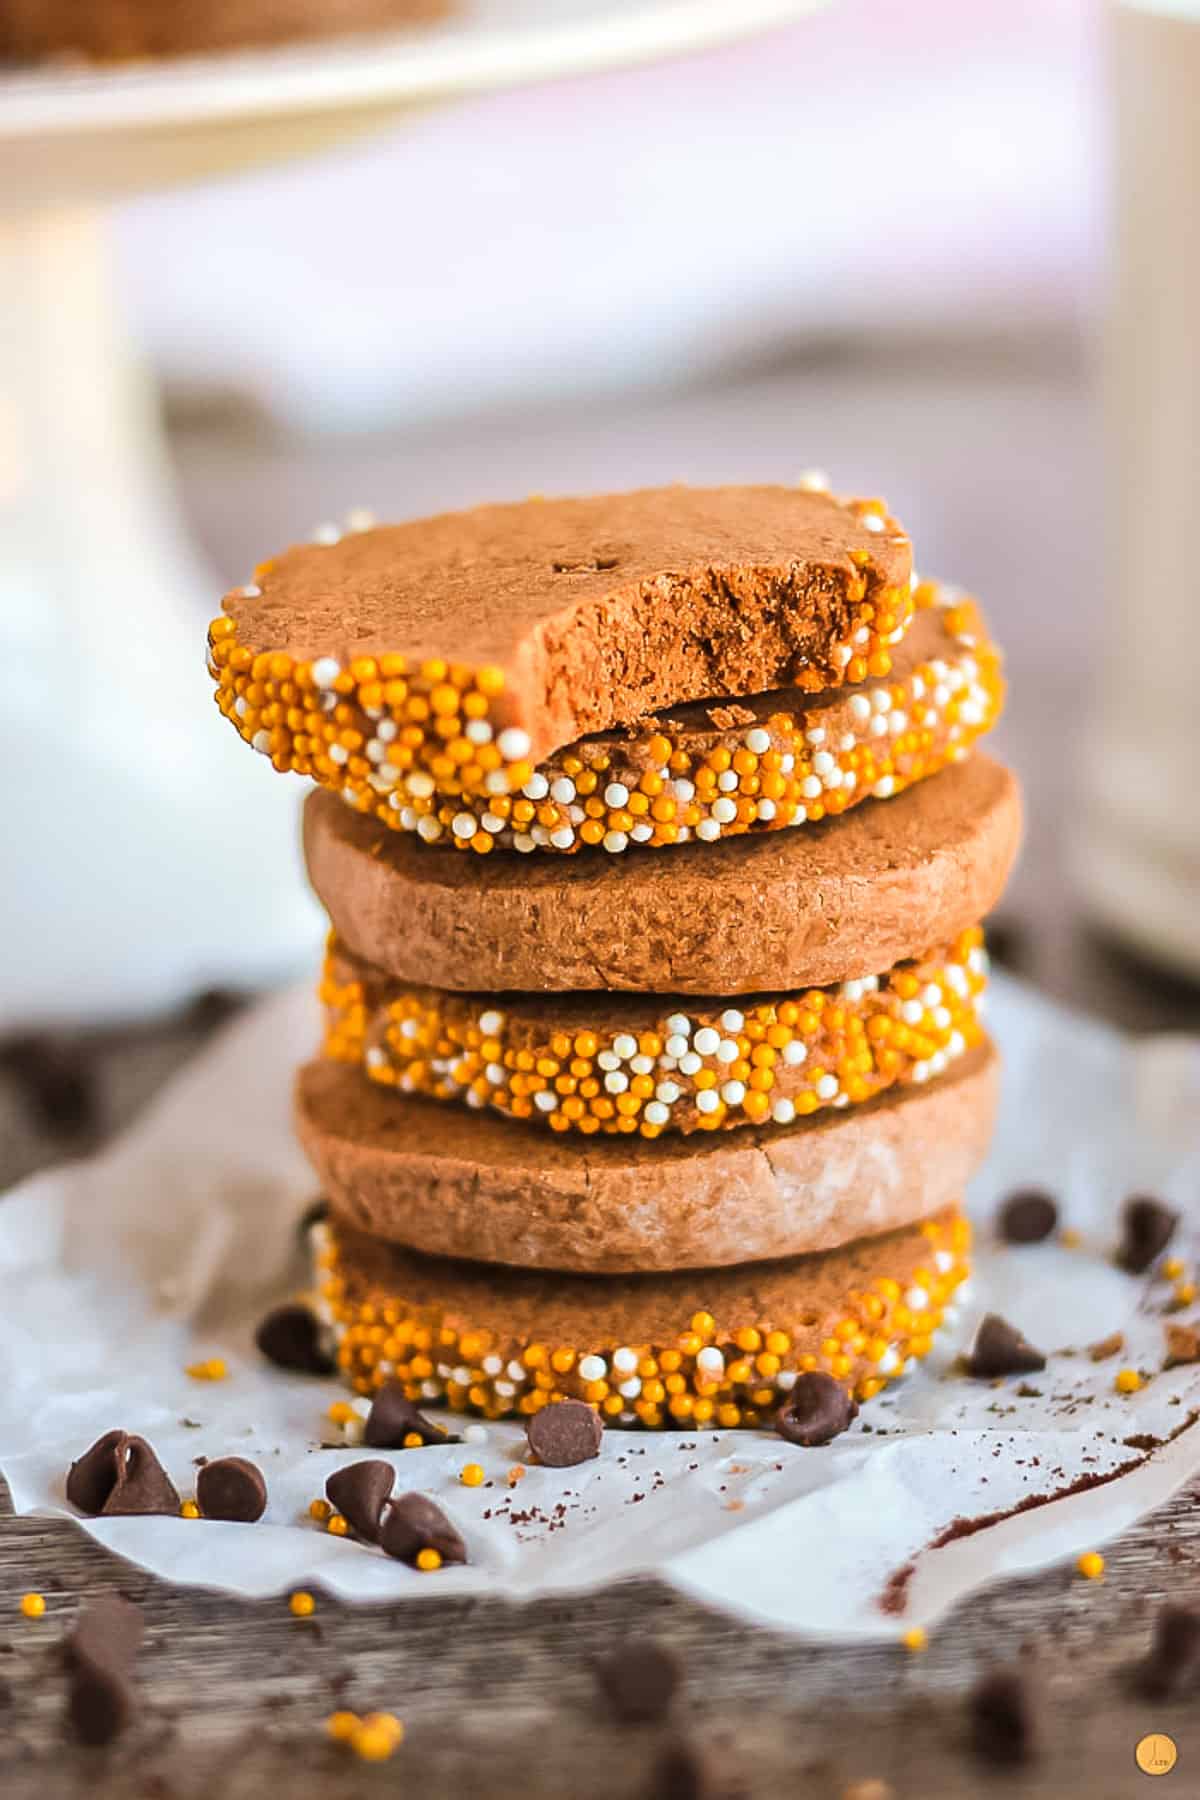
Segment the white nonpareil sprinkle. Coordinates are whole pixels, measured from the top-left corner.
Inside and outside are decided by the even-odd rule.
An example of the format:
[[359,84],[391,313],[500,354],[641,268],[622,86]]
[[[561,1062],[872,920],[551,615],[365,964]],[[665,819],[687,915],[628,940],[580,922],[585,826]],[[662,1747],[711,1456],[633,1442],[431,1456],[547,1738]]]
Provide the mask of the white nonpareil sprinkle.
[[545,776],[536,770],[522,788],[524,796],[535,801],[539,801],[545,798],[549,791],[549,784]]
[[342,534],[338,526],[333,523],[323,523],[314,530],[312,541],[319,545],[330,546],[337,544],[341,538]]
[[475,1444],[485,1444],[488,1440],[489,1434],[485,1426],[475,1423],[469,1423],[463,1427],[462,1436],[464,1442]]
[[745,1023],[744,1014],[735,1009],[727,1009],[720,1017],[720,1025],[726,1032],[739,1032],[743,1030]]
[[760,755],[764,754],[770,749],[771,741],[768,732],[762,728],[754,728],[747,733],[745,740],[745,745],[753,754]]
[[721,827],[719,820],[712,817],[700,820],[694,829],[697,837],[706,842],[716,841],[720,837]]
[[690,1051],[679,1059],[678,1066],[681,1073],[689,1077],[696,1075],[703,1066],[702,1058],[693,1051]]
[[718,1048],[720,1041],[719,1033],[710,1026],[705,1026],[696,1032],[693,1039],[693,1048],[699,1055],[713,1055]]
[[607,1373],[607,1365],[603,1358],[592,1353],[582,1358],[578,1365],[578,1371],[580,1376],[584,1381],[591,1382],[604,1379]]
[[785,1125],[793,1122],[796,1116],[794,1103],[788,1097],[781,1097],[774,1102],[772,1109],[772,1117],[774,1122]]
[[509,727],[501,732],[496,742],[501,755],[508,763],[522,760],[528,756],[531,746],[531,741],[527,732],[517,727]]
[[838,1090],[837,1078],[831,1074],[824,1074],[815,1085],[815,1091],[819,1099],[828,1101],[834,1098]]
[[895,1372],[900,1367],[900,1358],[895,1346],[889,1346],[879,1359],[876,1366],[879,1374],[886,1376]]
[[669,1108],[659,1100],[652,1100],[646,1104],[643,1115],[647,1123],[656,1126],[662,1126],[668,1123],[670,1115]]
[[630,1033],[617,1034],[613,1041],[613,1049],[618,1058],[622,1060],[629,1060],[637,1054],[637,1040]]
[[728,769],[721,772],[718,777],[717,785],[720,792],[728,794],[737,791],[740,777],[734,769]]
[[629,790],[624,784],[617,782],[612,782],[605,789],[604,798],[606,805],[614,809],[624,808],[629,800]]
[[915,1026],[920,1024],[924,1015],[924,1008],[919,1000],[914,999],[903,1002],[900,1008],[901,1019],[906,1025]]
[[818,468],[804,470],[797,478],[796,486],[803,491],[823,493],[829,492],[831,484],[828,475],[822,470]]
[[550,1113],[556,1110],[557,1104],[557,1096],[552,1092],[545,1090],[540,1090],[534,1094],[534,1104],[543,1113]]
[[410,773],[406,778],[405,785],[409,794],[416,798],[429,798],[433,796],[435,789],[435,784],[433,778],[428,772],[418,770]]
[[473,814],[461,812],[454,816],[451,826],[454,836],[461,839],[468,839],[474,836],[477,828],[477,822]]
[[697,1111],[704,1115],[717,1111],[721,1103],[720,1097],[715,1090],[707,1089],[699,1092],[696,1096],[695,1102]]
[[486,1037],[495,1037],[502,1030],[504,1023],[504,1014],[497,1010],[489,1010],[480,1015],[478,1022],[479,1028]]
[[603,845],[606,850],[614,854],[622,852],[627,848],[628,840],[627,834],[621,831],[611,830],[604,835]]
[[575,784],[569,777],[560,776],[551,783],[549,791],[551,799],[561,805],[568,805],[575,800],[576,794]]
[[807,1046],[801,1041],[793,1038],[783,1049],[783,1061],[790,1066],[799,1066],[807,1060],[808,1054]]
[[614,1048],[600,1051],[596,1057],[597,1064],[602,1070],[609,1071],[618,1069],[622,1060]]
[[737,819],[737,806],[729,797],[722,797],[713,802],[711,811],[712,819],[720,825],[732,824]]
[[569,825],[562,825],[554,829],[550,834],[549,841],[551,846],[557,850],[564,851],[570,848],[574,841],[574,829]]
[[914,1312],[922,1312],[928,1307],[929,1301],[928,1293],[922,1286],[914,1285],[905,1294],[904,1301],[907,1308]]
[[332,687],[340,673],[340,666],[336,660],[330,657],[322,657],[314,661],[311,666],[311,676],[314,683],[317,687],[325,689]]
[[[666,1027],[668,1033],[681,1035],[686,1038],[691,1030],[691,1021],[689,1017],[680,1013],[672,1014],[667,1020]],[[679,1055],[681,1051],[673,1051],[672,1054]]]
[[682,1091],[676,1083],[668,1080],[659,1083],[655,1091],[656,1099],[669,1106],[675,1103],[680,1097]]
[[628,1077],[622,1071],[610,1071],[604,1077],[604,1086],[607,1093],[611,1095],[618,1095],[624,1093],[629,1087]]
[[724,1356],[718,1347],[709,1345],[702,1348],[697,1354],[695,1360],[697,1368],[706,1374],[719,1375],[723,1373],[725,1367]]
[[432,815],[423,815],[416,820],[415,829],[425,842],[432,842],[441,837],[443,829],[439,820]]
[[730,1080],[721,1087],[720,1092],[722,1100],[729,1106],[740,1106],[745,1099],[746,1089],[743,1083],[737,1080]]
[[493,1378],[501,1373],[503,1366],[502,1358],[491,1353],[482,1360],[481,1366],[485,1374]]
[[639,1359],[636,1352],[626,1346],[617,1349],[612,1356],[612,1368],[618,1373],[626,1376],[636,1373]]
[[893,777],[889,775],[881,778],[876,782],[872,790],[875,797],[887,798],[891,796],[895,789],[895,782]]
[[725,1038],[720,1041],[715,1053],[718,1061],[724,1064],[729,1064],[738,1060],[740,1054],[739,1047],[736,1041],[730,1038]]
[[822,783],[819,777],[811,775],[804,779],[801,785],[801,793],[805,799],[817,799],[823,791]]

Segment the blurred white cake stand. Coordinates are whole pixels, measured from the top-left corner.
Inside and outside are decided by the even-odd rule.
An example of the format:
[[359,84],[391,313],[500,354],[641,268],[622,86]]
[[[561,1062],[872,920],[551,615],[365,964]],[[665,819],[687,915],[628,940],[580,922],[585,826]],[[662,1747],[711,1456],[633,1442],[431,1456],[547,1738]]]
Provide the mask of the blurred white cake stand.
[[465,0],[435,29],[95,71],[43,70],[0,76],[0,792],[6,852],[0,891],[0,1029],[34,1021],[109,1019],[166,1008],[208,982],[261,983],[291,968],[319,942],[320,920],[298,874],[297,789],[254,758],[215,713],[202,660],[203,627],[223,587],[193,551],[176,508],[154,395],[127,339],[111,283],[105,207],[150,186],[219,174],[317,147],[431,104],[520,83],[610,68],[718,44],[798,17],[820,0]]

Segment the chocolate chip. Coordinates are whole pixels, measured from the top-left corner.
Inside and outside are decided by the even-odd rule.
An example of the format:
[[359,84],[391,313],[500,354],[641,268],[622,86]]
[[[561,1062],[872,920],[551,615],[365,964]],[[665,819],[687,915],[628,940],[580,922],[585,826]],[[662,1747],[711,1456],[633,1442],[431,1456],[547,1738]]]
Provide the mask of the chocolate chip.
[[980,1323],[967,1363],[967,1371],[972,1376],[985,1379],[1013,1374],[1040,1371],[1046,1367],[1046,1357],[1031,1345],[1018,1330],[997,1314],[988,1313]]
[[1178,1214],[1153,1197],[1139,1195],[1126,1200],[1122,1215],[1123,1237],[1115,1259],[1121,1268],[1132,1274],[1143,1274],[1168,1244],[1178,1222]]
[[697,1745],[676,1738],[663,1748],[653,1766],[646,1800],[747,1800],[747,1790],[741,1781],[732,1777],[727,1767],[719,1765]]
[[462,1564],[468,1561],[465,1543],[455,1527],[436,1504],[423,1495],[411,1492],[389,1503],[385,1511],[379,1537],[380,1545],[388,1555],[414,1566],[421,1549],[430,1548],[437,1550],[445,1564]]
[[598,1662],[596,1669],[598,1682],[616,1718],[627,1723],[643,1723],[659,1720],[665,1716],[679,1684],[680,1672],[679,1662],[671,1653],[649,1640],[631,1642]]
[[972,1747],[978,1756],[991,1763],[1009,1765],[1027,1760],[1034,1747],[1034,1727],[1031,1703],[1022,1676],[1015,1670],[1002,1668],[991,1671],[975,1685],[969,1697],[969,1712]]
[[381,1517],[394,1485],[394,1471],[389,1463],[376,1459],[365,1459],[338,1470],[328,1477],[325,1486],[326,1495],[333,1506],[349,1523],[358,1535],[373,1543],[379,1540]]
[[1030,1189],[1015,1192],[1007,1197],[1000,1207],[997,1222],[999,1234],[1007,1243],[1024,1245],[1042,1242],[1055,1231],[1058,1220],[1058,1208],[1053,1198],[1043,1191]]
[[91,1516],[99,1515],[118,1481],[128,1434],[118,1428],[105,1433],[78,1459],[71,1464],[66,1477],[65,1490],[68,1501],[80,1511]]
[[423,1445],[456,1441],[448,1432],[428,1420],[406,1394],[401,1382],[389,1381],[376,1393],[364,1427],[364,1443],[373,1448],[403,1448],[407,1437],[418,1436]]
[[584,1401],[564,1400],[549,1404],[530,1417],[526,1429],[529,1447],[543,1465],[551,1467],[570,1467],[598,1457],[604,1428],[598,1412]]
[[145,1626],[140,1609],[114,1594],[86,1603],[65,1648],[70,1672],[68,1712],[76,1737],[90,1745],[107,1744],[126,1727],[136,1707],[130,1676]]
[[328,1375],[334,1371],[335,1363],[324,1344],[320,1323],[310,1308],[300,1303],[287,1303],[275,1308],[262,1319],[255,1332],[255,1342],[261,1353],[277,1366],[291,1371],[319,1375]]
[[775,1430],[787,1441],[805,1447],[821,1447],[847,1429],[858,1414],[858,1406],[848,1391],[833,1377],[821,1371],[808,1371],[798,1376],[785,1402],[776,1415]]
[[203,1516],[208,1519],[252,1523],[261,1517],[267,1506],[267,1487],[261,1472],[254,1464],[240,1457],[224,1457],[207,1462],[199,1470],[196,1480],[196,1499]]
[[1134,1670],[1134,1685],[1138,1693],[1150,1700],[1164,1699],[1184,1688],[1194,1689],[1200,1669],[1200,1613],[1179,1606],[1167,1605],[1158,1613],[1148,1655]]
[[81,1511],[96,1516],[175,1514],[179,1509],[179,1495],[149,1444],[142,1438],[117,1429],[105,1433],[70,1467],[66,1479],[66,1498]]

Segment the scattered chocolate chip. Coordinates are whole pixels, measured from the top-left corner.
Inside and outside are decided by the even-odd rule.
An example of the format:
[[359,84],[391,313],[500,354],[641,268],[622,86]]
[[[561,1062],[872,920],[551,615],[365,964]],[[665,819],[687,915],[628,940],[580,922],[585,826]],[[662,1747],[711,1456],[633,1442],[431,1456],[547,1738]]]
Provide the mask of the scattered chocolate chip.
[[196,1500],[205,1519],[252,1523],[261,1517],[267,1506],[267,1486],[261,1471],[248,1460],[236,1456],[219,1458],[207,1462],[199,1469],[196,1480]]
[[423,1548],[438,1550],[444,1564],[463,1564],[468,1560],[464,1541],[452,1523],[435,1503],[423,1495],[413,1492],[390,1502],[385,1511],[379,1537],[380,1545],[388,1555],[412,1565]]
[[1006,916],[987,920],[985,926],[985,941],[988,954],[993,961],[1018,972],[1029,970],[1032,954],[1032,940],[1030,931],[1024,922]]
[[665,1745],[653,1766],[646,1800],[745,1800],[747,1790],[740,1781],[731,1777],[727,1769],[719,1768],[711,1757],[694,1744],[677,1739]]
[[680,1665],[676,1657],[649,1639],[623,1645],[620,1649],[597,1663],[596,1671],[598,1682],[616,1718],[627,1723],[644,1723],[659,1720],[666,1716],[680,1680]]
[[1046,1365],[1046,1357],[1031,1345],[1020,1332],[997,1314],[989,1313],[981,1321],[967,1363],[967,1372],[974,1377],[985,1379],[1013,1374],[1041,1371]]
[[403,1448],[407,1437],[418,1436],[423,1445],[456,1441],[449,1433],[426,1418],[406,1394],[400,1381],[388,1381],[375,1395],[364,1428],[364,1443],[373,1448]]
[[577,1400],[564,1400],[549,1404],[529,1418],[526,1429],[530,1449],[543,1465],[551,1467],[571,1467],[598,1456],[603,1436],[603,1423],[597,1411],[585,1402]]
[[1030,1189],[1015,1192],[1006,1198],[999,1210],[997,1223],[1000,1236],[1010,1244],[1026,1245],[1045,1241],[1057,1227],[1058,1209],[1053,1197],[1043,1191]]
[[1147,1657],[1134,1669],[1134,1685],[1138,1693],[1150,1700],[1164,1699],[1184,1688],[1194,1689],[1200,1669],[1200,1613],[1176,1605],[1167,1605],[1158,1613]]
[[179,1511],[180,1497],[146,1439],[117,1429],[106,1433],[70,1467],[66,1479],[66,1496],[80,1511],[95,1516],[174,1514]]
[[983,1677],[972,1690],[968,1701],[972,1748],[979,1757],[995,1764],[1011,1765],[1026,1760],[1034,1748],[1034,1730],[1032,1710],[1025,1682],[1016,1669],[998,1668]]
[[1122,1215],[1123,1238],[1117,1253],[1117,1265],[1131,1274],[1143,1274],[1171,1240],[1179,1215],[1151,1196],[1134,1196],[1126,1201]]
[[858,1414],[858,1406],[848,1391],[833,1377],[821,1371],[808,1371],[798,1376],[786,1400],[775,1416],[775,1429],[786,1441],[806,1447],[823,1446],[848,1428]]
[[91,1516],[99,1515],[117,1483],[122,1465],[124,1448],[128,1440],[128,1434],[118,1428],[105,1433],[78,1459],[71,1464],[66,1477],[65,1490],[68,1501],[80,1511]]
[[1108,1337],[1088,1346],[1087,1353],[1090,1359],[1095,1362],[1106,1360],[1120,1353],[1124,1346],[1124,1335],[1118,1331]]
[[344,1517],[359,1536],[373,1543],[379,1540],[382,1513],[394,1487],[394,1471],[389,1463],[376,1459],[364,1459],[335,1471],[326,1479],[325,1492],[331,1504]]
[[8,1040],[0,1047],[0,1067],[19,1084],[27,1105],[45,1129],[64,1139],[79,1139],[97,1131],[100,1119],[95,1056],[85,1045],[66,1038],[48,1035],[32,1035]]
[[310,1308],[297,1302],[280,1305],[267,1314],[256,1327],[255,1342],[260,1352],[275,1365],[294,1372],[327,1375],[334,1371],[335,1363],[323,1341],[320,1323]]
[[1167,1355],[1164,1364],[1164,1369],[1200,1361],[1200,1330],[1194,1327],[1177,1324],[1166,1324],[1165,1329]]
[[70,1675],[68,1712],[76,1737],[90,1745],[107,1744],[125,1728],[134,1710],[134,1695],[130,1677],[145,1625],[139,1608],[113,1594],[86,1603],[65,1646]]

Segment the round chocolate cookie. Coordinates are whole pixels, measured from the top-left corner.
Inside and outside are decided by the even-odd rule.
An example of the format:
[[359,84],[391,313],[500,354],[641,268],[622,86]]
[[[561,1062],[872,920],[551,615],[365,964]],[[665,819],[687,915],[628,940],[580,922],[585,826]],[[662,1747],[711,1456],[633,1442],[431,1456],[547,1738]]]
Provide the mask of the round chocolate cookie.
[[886,802],[874,802],[805,829],[686,845],[668,853],[615,859],[598,850],[560,858],[495,854],[485,861],[433,849],[357,814],[327,793],[310,794],[303,817],[309,878],[347,948],[399,981],[471,993],[619,990],[678,995],[723,996],[787,992],[876,975],[974,926],[998,900],[1020,841],[1021,809],[1018,784],[1006,769],[979,752]]
[[687,1002],[656,996],[573,994],[469,996],[396,982],[333,942],[319,989],[326,1013],[325,1056],[358,1065],[381,1086],[525,1119],[559,1133],[643,1136],[732,1129],[749,1124],[789,1124],[820,1111],[860,1105],[892,1087],[925,1084],[984,1040],[980,1005],[988,976],[981,929],[974,927],[947,945],[883,974],[789,995]]
[[362,1394],[400,1380],[412,1397],[494,1417],[531,1414],[559,1399],[585,1400],[598,1408],[607,1425],[750,1425],[769,1422],[803,1371],[830,1373],[860,1400],[869,1399],[913,1360],[924,1356],[967,1267],[970,1228],[952,1205],[916,1224],[827,1253],[728,1270],[620,1277],[574,1277],[424,1258],[390,1247],[331,1220],[316,1232],[316,1281],[346,1379]]
[[826,493],[775,486],[700,489],[678,486],[632,493],[490,505],[404,524],[350,532],[331,542],[295,547],[259,566],[251,583],[228,594],[210,630],[209,657],[220,707],[244,738],[284,770],[296,770],[331,788],[383,799],[415,768],[466,796],[518,794],[545,757],[588,734],[637,723],[667,707],[789,686],[811,692],[890,673],[892,651],[913,617],[910,542],[880,501],[841,501]]
[[998,1087],[998,1059],[986,1041],[929,1084],[899,1089],[847,1111],[827,1112],[793,1124],[694,1137],[565,1139],[486,1113],[473,1113],[390,1092],[366,1080],[359,1070],[326,1059],[307,1064],[298,1077],[296,1116],[299,1137],[337,1218],[377,1237],[427,1253],[542,1269],[610,1272],[711,1267],[830,1249],[861,1236],[903,1226],[958,1198],[981,1160],[990,1137]]
[[197,0],[187,5],[178,0],[6,0],[0,8],[0,61],[19,61],[84,58],[103,63],[286,43],[295,40],[393,28],[438,19],[448,11],[448,0],[234,0]]

